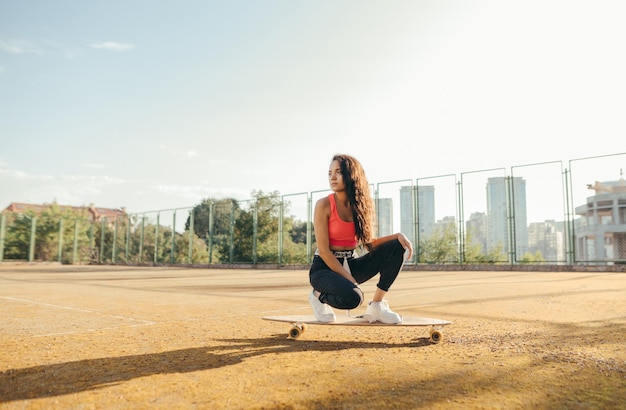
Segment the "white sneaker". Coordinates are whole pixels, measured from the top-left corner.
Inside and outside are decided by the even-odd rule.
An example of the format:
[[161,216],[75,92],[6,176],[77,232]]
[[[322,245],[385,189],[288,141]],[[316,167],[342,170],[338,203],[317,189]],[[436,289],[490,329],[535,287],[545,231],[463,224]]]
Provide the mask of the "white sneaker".
[[315,289],[309,295],[309,301],[313,309],[314,315],[318,321],[322,322],[327,323],[335,321],[335,315],[331,307],[327,304],[322,303],[315,294]]
[[402,317],[395,312],[391,311],[386,300],[380,302],[376,302],[370,301],[366,310],[364,317],[367,320],[371,323],[378,321],[382,323],[389,324],[396,324],[402,322]]

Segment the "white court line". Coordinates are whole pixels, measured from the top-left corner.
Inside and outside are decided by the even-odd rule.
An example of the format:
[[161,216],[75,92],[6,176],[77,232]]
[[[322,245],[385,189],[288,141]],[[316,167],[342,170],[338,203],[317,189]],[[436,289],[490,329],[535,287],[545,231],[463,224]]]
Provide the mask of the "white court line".
[[[118,315],[114,315],[86,309],[77,308],[69,306],[58,305],[54,304],[26,299],[6,296],[0,296],[0,299],[4,299],[13,301],[29,303],[44,306],[75,311],[97,315],[105,316],[118,319],[134,321],[139,323],[127,326],[132,327],[155,325],[156,322],[140,319]],[[81,331],[62,332],[56,333],[51,333],[40,335],[35,335],[32,337],[40,337],[57,335],[78,334],[76,333],[92,332],[100,330],[108,330],[126,326],[115,326],[113,327],[109,327],[93,329],[89,329]]]

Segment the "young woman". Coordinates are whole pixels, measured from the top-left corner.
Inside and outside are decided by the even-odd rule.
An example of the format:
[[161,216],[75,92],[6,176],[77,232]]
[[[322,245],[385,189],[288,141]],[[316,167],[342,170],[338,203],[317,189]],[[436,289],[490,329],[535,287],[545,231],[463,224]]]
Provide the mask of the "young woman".
[[[358,285],[380,274],[376,290],[366,309],[365,318],[370,322],[401,323],[401,316],[390,310],[387,301],[383,299],[402,268],[405,258],[410,259],[413,251],[411,243],[405,235],[400,233],[379,238],[373,237],[374,208],[366,175],[359,161],[353,157],[346,155],[335,155],[330,165],[328,177],[332,194],[317,201],[314,212],[314,226],[317,248],[309,274],[310,280],[313,290],[309,296],[309,300],[317,320],[330,323],[336,319],[331,306],[340,309],[353,309],[363,304],[364,294]],[[356,259],[353,252],[360,242],[369,251]]]

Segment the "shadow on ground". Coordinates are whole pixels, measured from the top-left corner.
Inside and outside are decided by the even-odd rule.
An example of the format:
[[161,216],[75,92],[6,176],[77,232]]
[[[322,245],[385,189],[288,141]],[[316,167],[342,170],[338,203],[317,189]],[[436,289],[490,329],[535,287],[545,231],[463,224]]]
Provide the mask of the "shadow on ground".
[[423,347],[431,344],[428,338],[420,338],[410,343],[392,344],[377,342],[351,342],[297,341],[286,339],[284,335],[275,335],[265,338],[219,339],[214,342],[225,344],[213,347],[199,347],[156,353],[104,358],[90,359],[18,369],[11,369],[0,373],[0,403],[6,402],[71,394],[105,387],[141,377],[158,374],[185,373],[219,368],[240,363],[243,359],[268,354],[291,353],[315,351],[334,351],[350,349],[375,349],[392,347]]

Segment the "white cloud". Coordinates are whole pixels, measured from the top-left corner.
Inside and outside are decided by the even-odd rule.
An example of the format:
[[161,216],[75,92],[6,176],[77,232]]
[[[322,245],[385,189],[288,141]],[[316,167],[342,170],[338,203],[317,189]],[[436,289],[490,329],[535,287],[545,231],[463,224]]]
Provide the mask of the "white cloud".
[[208,197],[217,198],[233,197],[236,198],[246,198],[250,195],[246,191],[234,189],[220,189],[210,188],[209,186],[195,185],[189,185],[185,186],[181,185],[157,185],[152,188],[161,195],[170,196],[187,199],[192,203],[196,202]]
[[98,169],[103,169],[105,166],[103,164],[91,163],[85,163],[81,164],[83,168]]
[[167,145],[163,144],[158,145],[159,150],[163,151],[167,151],[167,155],[172,155],[179,159],[185,159],[192,158],[200,156],[200,151],[196,149],[188,148],[184,147],[181,149],[174,149]]
[[121,43],[109,41],[106,42],[90,44],[92,48],[109,50],[114,51],[128,51],[132,50],[135,46],[131,44]]
[[0,74],[2,74],[6,71],[5,70],[4,66],[0,66]]
[[227,197],[246,198],[250,195],[244,191],[233,189],[219,189],[211,188],[210,184],[183,185],[175,184],[168,185],[161,182],[142,180],[132,180],[106,176],[33,174],[7,166],[6,162],[0,162],[0,210],[14,202],[19,202],[41,204],[55,201],[60,204],[79,206],[91,204],[106,207],[125,207],[131,212],[145,212],[148,204],[156,204],[153,209],[165,209],[191,207],[206,198],[222,198]]
[[37,46],[27,41],[19,40],[12,40],[14,39],[6,40],[0,39],[0,50],[10,54],[16,54],[14,55],[31,53],[32,54],[43,54],[42,50]]
[[[16,178],[20,179],[33,178],[24,172],[19,170],[8,169],[4,168],[6,169],[0,169],[0,176],[4,176]],[[34,179],[38,179],[42,180],[43,176],[39,176],[39,177]],[[4,165],[5,164],[0,164],[0,165]]]
[[26,40],[10,39],[0,39],[0,50],[10,54],[18,55],[29,54],[33,54],[42,56],[49,55],[63,56],[70,59],[80,56],[81,50],[78,48],[66,45],[50,39],[46,39],[35,42]]
[[30,174],[18,169],[0,167],[0,185],[3,189],[0,193],[0,206],[13,202],[40,203],[48,203],[55,199],[60,203],[70,205],[79,205],[91,203],[100,203],[106,201],[111,193],[116,191],[119,186],[129,182],[121,179],[104,176],[74,175],[62,175]]
[[76,183],[94,186],[99,186],[121,184],[129,181],[123,179],[105,176],[71,175],[62,175],[58,178],[63,182],[67,182]]

